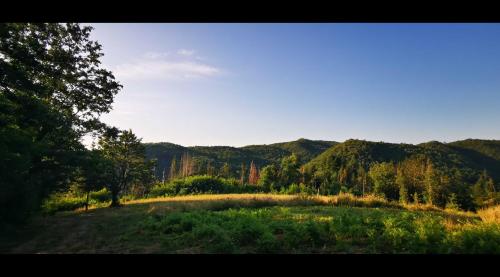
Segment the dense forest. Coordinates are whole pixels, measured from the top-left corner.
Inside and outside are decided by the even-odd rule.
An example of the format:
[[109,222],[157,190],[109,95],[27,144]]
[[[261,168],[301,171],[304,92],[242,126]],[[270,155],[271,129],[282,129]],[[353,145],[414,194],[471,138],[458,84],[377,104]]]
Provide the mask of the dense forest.
[[207,173],[207,168],[217,171],[221,169],[227,164],[230,170],[230,176],[241,176],[241,167],[249,168],[251,161],[258,167],[262,167],[269,164],[281,162],[281,159],[294,153],[300,158],[301,163],[308,162],[327,149],[338,143],[331,141],[316,141],[304,139],[300,139],[295,141],[271,144],[267,145],[253,145],[241,147],[217,146],[210,147],[206,146],[185,147],[170,143],[145,143],[146,157],[157,161],[157,166],[155,169],[155,175],[159,178],[163,178],[164,174],[169,178],[169,170],[174,160],[178,165],[183,155],[188,154],[194,158],[195,162],[196,172],[201,173]]
[[[379,194],[390,200],[430,203],[442,207],[449,205],[457,205],[464,210],[472,210],[489,202],[497,202],[500,176],[500,141],[490,140],[466,140],[448,143],[434,141],[417,145],[349,140],[342,143],[301,139],[291,142],[240,147],[187,147],[166,143],[145,144],[147,157],[158,161],[155,171],[156,177],[163,182],[193,175],[206,175],[237,179],[242,183],[250,183],[261,184],[266,191],[285,189],[291,185],[303,185],[319,194],[337,194],[341,192],[349,192],[356,195]],[[190,167],[189,172],[181,168],[186,166]]]

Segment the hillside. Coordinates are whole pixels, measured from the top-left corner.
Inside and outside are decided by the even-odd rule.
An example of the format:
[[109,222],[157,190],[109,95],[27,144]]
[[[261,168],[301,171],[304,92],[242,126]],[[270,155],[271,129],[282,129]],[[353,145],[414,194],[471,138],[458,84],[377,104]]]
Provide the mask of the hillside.
[[416,146],[408,144],[395,144],[379,142],[374,142],[351,139],[333,146],[328,149],[305,165],[307,168],[338,165],[341,163],[361,163],[368,164],[375,161],[400,161],[412,153],[416,152]]
[[[336,191],[347,190],[357,194],[376,191],[376,185],[383,186],[384,194],[395,201],[401,197],[400,188],[403,183],[407,191],[404,197],[415,196],[421,201],[426,201],[433,196],[433,203],[443,207],[449,202],[452,195],[456,195],[458,205],[464,209],[473,209],[475,205],[472,195],[475,194],[476,199],[485,195],[494,195],[494,191],[499,189],[500,173],[500,163],[496,155],[500,148],[499,142],[482,140],[460,141],[447,144],[435,141],[415,145],[365,141],[357,140],[350,140],[333,146],[304,165],[304,173],[305,182],[317,188],[321,191]],[[473,187],[480,179],[485,171],[485,179],[492,178],[492,184],[488,190],[482,185],[474,191]],[[433,194],[429,195],[431,183],[434,189]],[[398,180],[396,173],[401,175]],[[487,190],[491,192],[477,192]]]
[[433,141],[416,145],[406,144],[398,144],[357,140],[350,140],[333,146],[315,158],[305,165],[306,170],[310,171],[314,171],[318,169],[329,170],[334,168],[347,167],[355,168],[362,164],[366,168],[371,164],[375,162],[391,162],[398,163],[413,157],[420,157],[425,160],[429,159],[434,165],[444,168],[456,168],[466,173],[468,177],[475,178],[482,170],[486,170],[491,176],[497,179],[500,178],[500,154],[500,143],[497,141],[477,140],[467,141],[459,141],[446,144],[437,141]]
[[339,143],[332,141],[314,140],[309,140],[302,138],[296,141],[271,144],[270,146],[278,147],[279,148],[288,151],[288,152],[297,154],[302,160],[304,162],[311,160],[324,151],[332,146],[333,146]]
[[470,162],[471,165],[474,169],[479,170],[486,169],[494,179],[500,180],[500,140],[487,140],[469,139],[460,141],[452,142],[448,144],[451,148],[455,149],[461,155]]
[[282,158],[294,153],[299,156],[301,164],[305,165],[306,171],[314,171],[318,169],[326,170],[342,166],[357,167],[361,165],[367,166],[374,162],[386,162],[391,161],[397,163],[409,158],[418,156],[430,160],[439,167],[458,168],[465,173],[467,178],[475,179],[481,171],[486,170],[495,180],[500,180],[500,141],[472,139],[447,143],[433,141],[416,145],[408,144],[399,144],[358,140],[351,139],[341,143],[331,141],[309,140],[303,138],[295,141],[277,143],[265,145],[252,145],[241,147],[219,146],[202,146],[186,147],[170,143],[145,143],[147,159],[158,159],[158,166],[156,170],[156,176],[161,177],[163,169],[169,169],[171,161],[175,158],[178,162],[184,153],[189,153],[197,163],[199,171],[204,171],[209,162],[217,170],[228,162],[231,173],[235,178],[239,175],[241,164],[245,164],[247,168],[252,160],[259,168],[272,163],[279,163]]
[[208,162],[218,170],[227,162],[230,167],[233,176],[238,176],[241,165],[243,162],[247,168],[252,161],[259,167],[272,163],[279,163],[283,157],[288,156],[294,153],[299,156],[301,162],[305,163],[318,155],[331,146],[338,143],[330,141],[318,141],[303,139],[295,141],[278,143],[266,145],[252,145],[241,147],[219,146],[200,146],[186,147],[170,143],[145,143],[146,155],[148,159],[158,159],[158,166],[156,170],[156,175],[160,178],[163,169],[170,167],[171,161],[175,158],[178,162],[184,153],[189,153],[197,163],[201,171],[205,169]]

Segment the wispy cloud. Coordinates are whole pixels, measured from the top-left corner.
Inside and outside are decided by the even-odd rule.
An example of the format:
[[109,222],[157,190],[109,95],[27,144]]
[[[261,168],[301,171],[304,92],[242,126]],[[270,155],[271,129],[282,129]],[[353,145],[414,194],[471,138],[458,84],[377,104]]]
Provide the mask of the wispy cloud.
[[163,78],[176,79],[181,79],[199,77],[207,77],[215,75],[219,73],[220,69],[205,64],[193,62],[148,61],[140,61],[140,62],[125,64],[117,66],[115,70],[115,74],[118,78],[133,79],[159,79]]
[[171,53],[169,52],[148,52],[143,55],[145,58],[152,59],[165,58],[171,56]]
[[193,50],[181,49],[177,51],[177,54],[185,56],[191,56],[196,52]]
[[180,49],[176,53],[177,55],[166,52],[159,53],[149,52],[141,56],[143,57],[132,62],[125,63],[115,66],[113,71],[118,79],[137,80],[147,80],[176,79],[178,80],[205,77],[211,77],[219,74],[221,70],[214,66],[202,62],[191,56],[196,52],[193,50]]

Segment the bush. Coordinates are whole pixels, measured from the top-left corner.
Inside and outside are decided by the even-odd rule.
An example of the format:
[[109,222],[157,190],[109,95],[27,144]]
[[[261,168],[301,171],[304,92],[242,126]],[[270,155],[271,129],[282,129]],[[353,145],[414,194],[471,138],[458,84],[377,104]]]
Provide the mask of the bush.
[[111,201],[111,193],[105,188],[104,188],[98,191],[92,192],[91,192],[89,196],[90,199],[95,201],[98,202],[104,202]]
[[297,194],[301,192],[301,189],[298,184],[294,183],[292,183],[288,188],[286,191],[286,194]]
[[[41,209],[43,214],[53,214],[60,211],[72,211],[81,208],[85,207],[86,201],[86,194],[78,193],[55,193],[48,197],[42,204]],[[111,195],[109,191],[105,188],[98,191],[94,191],[90,192],[89,197],[89,205],[94,205],[111,201]]]
[[500,224],[496,223],[481,223],[476,225],[468,224],[459,230],[454,232],[446,239],[449,246],[449,252],[454,253],[469,253],[496,254],[500,253],[500,240],[498,239],[500,236]]
[[241,185],[234,179],[228,179],[204,175],[200,175],[198,176],[192,176],[173,180],[168,183],[164,184],[161,183],[154,186],[148,195],[148,197],[157,197],[194,194],[211,194],[234,193],[252,193],[262,191],[263,187],[252,185]]
[[86,201],[86,197],[75,197],[70,195],[57,193],[52,195],[42,203],[42,213],[47,214],[53,214],[59,211],[68,211],[77,209],[85,206]]

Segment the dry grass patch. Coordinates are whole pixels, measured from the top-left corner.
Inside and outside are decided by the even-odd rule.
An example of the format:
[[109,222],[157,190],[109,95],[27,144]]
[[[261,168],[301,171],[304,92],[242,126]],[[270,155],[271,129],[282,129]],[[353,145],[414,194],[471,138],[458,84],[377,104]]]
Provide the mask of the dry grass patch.
[[482,220],[483,222],[494,223],[500,223],[500,205],[498,205],[488,208],[479,210],[477,213]]

